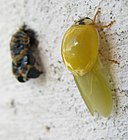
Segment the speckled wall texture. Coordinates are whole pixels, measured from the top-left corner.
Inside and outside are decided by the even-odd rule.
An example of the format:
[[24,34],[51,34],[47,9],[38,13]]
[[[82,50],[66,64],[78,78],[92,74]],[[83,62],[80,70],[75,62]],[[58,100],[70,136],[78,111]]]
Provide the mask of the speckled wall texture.
[[[0,0],[0,76],[0,140],[128,140],[128,0]],[[92,17],[99,6],[102,12],[99,18],[103,23],[107,23],[115,18],[116,22],[110,29],[105,29],[100,31],[102,51],[105,57],[117,60],[120,64],[119,65],[109,62],[103,58],[103,65],[109,67],[113,79],[114,85],[110,82],[113,93],[113,111],[109,118],[105,118],[101,117],[96,114],[93,118],[89,112],[82,99],[74,82],[72,75],[65,67],[62,61],[60,53],[60,47],[63,34],[78,18],[87,16]],[[40,54],[45,73],[37,79],[29,81],[25,83],[19,83],[12,74],[11,69],[11,60],[9,44],[12,34],[25,22],[30,27],[36,31],[38,35]]]

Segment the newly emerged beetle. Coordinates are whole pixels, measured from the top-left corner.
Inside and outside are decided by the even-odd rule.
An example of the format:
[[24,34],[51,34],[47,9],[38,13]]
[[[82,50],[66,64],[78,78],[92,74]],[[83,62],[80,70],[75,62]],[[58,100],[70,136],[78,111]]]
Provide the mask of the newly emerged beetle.
[[61,54],[64,62],[66,66],[72,73],[74,77],[76,83],[83,99],[87,105],[92,115],[93,115],[95,111],[104,116],[108,116],[111,112],[112,108],[112,96],[111,91],[104,78],[101,66],[101,64],[98,57],[99,39],[99,35],[97,29],[98,28],[105,28],[110,27],[113,23],[115,21],[113,21],[107,25],[98,25],[98,23],[96,23],[96,18],[100,10],[99,8],[94,17],[94,19],[91,19],[87,17],[79,20],[75,22],[75,24],[70,27],[66,32],[64,35],[62,42],[61,50]]
[[38,70],[35,66],[36,62],[34,57],[33,54],[33,48],[37,47],[37,42],[36,35],[34,31],[30,29],[27,29],[26,25],[24,25],[13,35],[11,39],[10,46],[12,61],[12,69],[13,73],[19,82],[25,82],[30,78],[35,78],[39,77],[42,72]]

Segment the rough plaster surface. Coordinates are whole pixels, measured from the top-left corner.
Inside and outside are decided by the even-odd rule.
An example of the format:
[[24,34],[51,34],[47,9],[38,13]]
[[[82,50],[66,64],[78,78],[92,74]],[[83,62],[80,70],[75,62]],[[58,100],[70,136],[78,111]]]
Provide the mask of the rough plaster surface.
[[[128,65],[128,0],[78,0],[11,0],[0,0],[0,76],[0,140],[128,140]],[[105,118],[101,117],[96,114],[93,118],[89,113],[80,95],[70,72],[65,68],[60,55],[60,47],[63,34],[80,16],[82,17],[86,16],[93,17],[94,14],[97,7],[101,7],[102,11],[100,18],[103,23],[107,23],[113,19],[116,19],[116,23],[111,28],[100,31],[102,51],[105,57],[117,60],[120,64],[113,64],[103,58],[104,65],[109,67],[115,86],[110,80],[110,84],[113,92],[113,111],[109,118]],[[18,82],[12,74],[11,69],[11,60],[9,47],[10,37],[16,30],[16,28],[20,27],[24,22],[37,32],[39,41],[39,49],[45,72],[46,73],[36,80],[31,80],[23,84]]]

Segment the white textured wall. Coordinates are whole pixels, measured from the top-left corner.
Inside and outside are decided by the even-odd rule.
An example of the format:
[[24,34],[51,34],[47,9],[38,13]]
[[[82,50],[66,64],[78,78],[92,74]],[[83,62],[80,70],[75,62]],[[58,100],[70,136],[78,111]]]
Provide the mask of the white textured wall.
[[[128,0],[61,0],[0,0],[0,140],[128,140]],[[101,7],[102,11],[100,18],[105,23],[107,23],[113,19],[116,19],[116,23],[109,29],[105,29],[104,32],[100,31],[102,47],[103,47],[103,54],[109,54],[110,59],[115,59],[120,62],[120,65],[112,64],[104,60],[104,64],[108,64],[114,80],[115,86],[112,86],[113,94],[113,112],[109,118],[102,118],[96,114],[93,118],[89,113],[83,101],[73,80],[71,73],[65,68],[60,55],[60,47],[63,34],[73,23],[73,21],[79,18],[79,16],[88,16],[93,17],[96,7]],[[11,69],[11,60],[9,46],[10,37],[16,30],[16,28],[21,26],[24,22],[37,32],[39,41],[39,48],[41,56],[46,73],[36,80],[31,80],[25,83],[19,83],[12,74]],[[109,55],[105,55],[106,58]]]

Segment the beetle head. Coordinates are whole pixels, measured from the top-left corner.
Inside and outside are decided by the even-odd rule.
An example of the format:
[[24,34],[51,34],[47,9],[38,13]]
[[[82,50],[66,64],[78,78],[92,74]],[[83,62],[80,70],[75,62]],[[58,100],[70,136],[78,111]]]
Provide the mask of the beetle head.
[[93,20],[88,17],[83,17],[85,18],[82,18],[75,22],[75,25],[86,25],[94,23],[93,22]]

